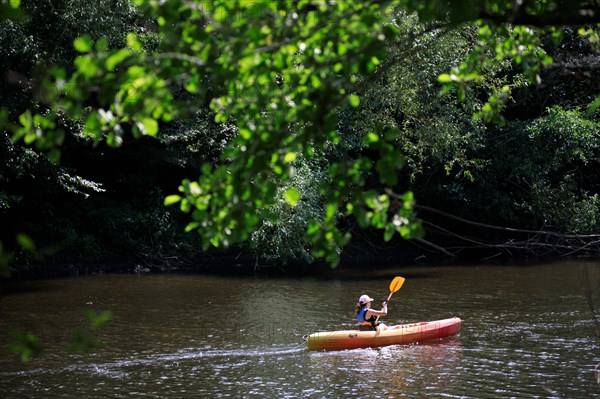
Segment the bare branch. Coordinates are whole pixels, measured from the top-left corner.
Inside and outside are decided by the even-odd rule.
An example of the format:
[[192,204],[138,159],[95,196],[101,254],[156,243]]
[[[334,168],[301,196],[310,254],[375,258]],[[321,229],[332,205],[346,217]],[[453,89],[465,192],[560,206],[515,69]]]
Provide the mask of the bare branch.
[[421,209],[430,212],[439,214],[443,216],[463,223],[488,229],[496,230],[514,233],[520,233],[542,235],[557,237],[565,239],[574,239],[578,238],[583,239],[600,238],[600,234],[589,234],[585,235],[573,234],[566,234],[543,230],[531,230],[497,226],[478,222],[470,221],[447,213],[436,209],[421,205],[415,205],[415,209]]
[[[442,216],[450,221],[459,222],[465,226],[461,228],[453,224],[452,230],[423,219],[423,224],[426,228],[430,236],[437,236],[437,241],[433,239],[417,242],[425,244],[446,256],[456,257],[458,251],[479,250],[498,250],[501,251],[485,258],[501,256],[502,251],[512,257],[514,252],[519,252],[529,256],[541,257],[553,255],[564,256],[571,256],[579,254],[594,255],[600,255],[600,234],[565,234],[543,230],[532,230],[503,227],[467,220],[436,209],[417,204],[415,208]],[[496,231],[501,233],[495,234],[486,234],[487,238],[476,238],[462,234],[456,231],[465,231],[466,228],[470,235],[477,234],[474,232]],[[440,245],[440,241],[447,242],[445,246]]]

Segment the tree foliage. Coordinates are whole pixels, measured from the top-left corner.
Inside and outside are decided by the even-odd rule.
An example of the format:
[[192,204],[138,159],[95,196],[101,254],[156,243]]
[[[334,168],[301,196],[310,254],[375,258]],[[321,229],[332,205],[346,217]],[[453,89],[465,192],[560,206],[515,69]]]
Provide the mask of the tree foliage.
[[[422,237],[422,228],[414,213],[412,187],[418,194],[434,196],[442,193],[456,204],[472,204],[474,187],[484,191],[486,179],[518,159],[494,159],[489,153],[502,129],[521,134],[548,136],[567,131],[559,145],[567,158],[553,157],[547,178],[572,164],[595,158],[595,144],[582,145],[571,126],[585,127],[587,138],[595,135],[594,116],[600,103],[595,92],[576,105],[586,107],[585,116],[575,110],[554,108],[532,125],[512,119],[514,100],[535,90],[554,67],[559,75],[571,61],[554,58],[565,35],[564,24],[589,41],[588,55],[596,51],[598,4],[589,1],[569,2],[549,0],[536,2],[378,1],[365,3],[317,1],[234,1],[194,2],[140,0],[118,3],[105,20],[95,9],[85,25],[63,25],[71,47],[56,56],[42,57],[55,67],[38,73],[36,60],[13,56],[18,63],[4,68],[30,78],[31,91],[10,88],[22,105],[7,108],[1,115],[15,142],[21,142],[47,154],[56,163],[68,138],[120,147],[132,137],[153,136],[169,147],[176,164],[199,167],[200,175],[193,173],[182,181],[178,193],[167,196],[164,203],[177,206],[191,218],[185,230],[199,232],[204,249],[245,242],[266,257],[322,257],[336,265],[341,249],[350,240],[350,219],[362,228],[383,229],[383,239]],[[528,188],[530,210],[521,216],[542,215],[540,198],[567,197],[569,180],[561,179],[555,191],[543,197],[543,180]],[[32,25],[9,16],[2,26],[24,39]],[[55,1],[55,14],[82,15],[72,3]],[[580,191],[582,207],[595,212],[594,189]],[[552,224],[589,231],[596,225],[567,224],[568,213]],[[24,17],[33,23],[37,7],[25,3]],[[28,55],[43,54],[34,42]],[[18,2],[10,2],[11,9],[18,9]],[[597,66],[589,62],[587,72]],[[530,167],[531,176],[540,171]]]

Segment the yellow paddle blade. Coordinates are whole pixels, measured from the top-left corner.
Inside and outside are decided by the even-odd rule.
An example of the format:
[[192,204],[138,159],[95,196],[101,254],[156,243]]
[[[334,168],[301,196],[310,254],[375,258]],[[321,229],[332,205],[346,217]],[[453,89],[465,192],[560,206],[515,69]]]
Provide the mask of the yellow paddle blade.
[[404,284],[405,280],[405,278],[400,276],[396,276],[392,281],[390,284],[390,292],[393,293],[397,292],[402,286]]

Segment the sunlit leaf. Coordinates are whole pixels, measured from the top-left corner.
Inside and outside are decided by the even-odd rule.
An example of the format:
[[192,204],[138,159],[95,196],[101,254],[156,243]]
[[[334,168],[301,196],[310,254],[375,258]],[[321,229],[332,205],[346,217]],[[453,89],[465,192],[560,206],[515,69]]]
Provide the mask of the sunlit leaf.
[[285,191],[284,196],[286,202],[292,206],[296,206],[300,198],[300,194],[296,188],[294,187],[290,187]]
[[166,197],[164,201],[164,205],[168,206],[179,202],[182,199],[181,196],[177,195],[170,195]]
[[158,123],[155,119],[147,117],[143,118],[141,122],[143,127],[144,132],[149,135],[152,136],[156,135],[158,132]]
[[120,49],[107,58],[106,63],[105,61],[106,69],[109,70],[113,70],[117,65],[121,63],[130,56],[131,52],[127,49]]
[[91,51],[93,47],[93,43],[91,39],[88,35],[84,35],[79,37],[74,40],[73,45],[76,50],[81,53],[87,53]]
[[296,160],[297,156],[295,152],[287,152],[284,157],[284,163],[288,163],[292,162]]
[[379,141],[379,136],[377,133],[373,132],[368,132],[363,139],[363,143],[367,145],[375,143]]
[[358,95],[353,94],[351,95],[350,95],[348,99],[349,103],[352,107],[358,107],[360,104],[360,99]]

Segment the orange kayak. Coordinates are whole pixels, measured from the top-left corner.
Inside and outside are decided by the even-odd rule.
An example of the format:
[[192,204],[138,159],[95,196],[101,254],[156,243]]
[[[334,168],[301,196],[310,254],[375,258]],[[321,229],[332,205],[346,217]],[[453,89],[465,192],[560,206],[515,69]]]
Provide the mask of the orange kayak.
[[398,329],[391,329],[383,331],[367,331],[349,330],[326,332],[319,332],[309,335],[307,342],[309,350],[335,350],[385,346],[399,344],[407,344],[432,340],[446,337],[453,336],[459,333],[462,320],[457,317],[448,319],[400,325]]

